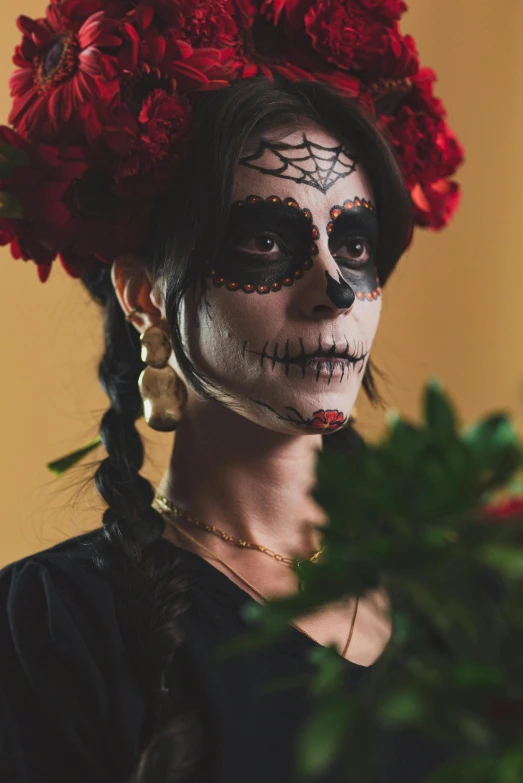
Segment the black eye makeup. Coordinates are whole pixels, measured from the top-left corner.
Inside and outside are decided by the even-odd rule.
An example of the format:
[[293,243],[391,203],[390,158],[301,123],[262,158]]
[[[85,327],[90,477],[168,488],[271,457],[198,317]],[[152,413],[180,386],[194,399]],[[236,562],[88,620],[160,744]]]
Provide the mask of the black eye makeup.
[[313,224],[310,210],[303,208],[291,197],[282,199],[277,196],[263,197],[252,195],[246,199],[233,202],[225,239],[217,255],[214,267],[208,274],[216,287],[225,287],[231,291],[241,290],[246,293],[264,294],[278,291],[291,285],[302,277],[306,271],[312,267],[312,257],[319,252],[315,242],[319,235],[317,227]]
[[358,299],[375,300],[380,296],[381,290],[376,267],[376,251],[378,240],[378,221],[373,204],[365,199],[356,198],[352,200],[347,200],[341,205],[336,205],[329,210],[331,219],[327,226],[329,248],[340,269],[341,276],[351,285]]

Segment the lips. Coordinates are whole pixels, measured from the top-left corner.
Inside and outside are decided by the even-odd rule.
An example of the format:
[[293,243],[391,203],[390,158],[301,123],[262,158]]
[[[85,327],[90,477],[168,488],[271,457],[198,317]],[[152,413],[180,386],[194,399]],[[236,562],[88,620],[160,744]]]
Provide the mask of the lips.
[[[302,338],[299,338],[300,349],[298,353],[293,356],[289,349],[289,340],[287,340],[280,354],[280,343],[275,343],[272,353],[268,352],[269,341],[266,342],[261,352],[252,350],[247,351],[260,357],[260,365],[264,367],[264,361],[269,360],[272,364],[272,370],[277,363],[285,366],[287,375],[291,364],[301,368],[304,376],[306,367],[312,364],[316,365],[325,363],[351,365],[356,365],[361,362],[362,366],[368,354],[357,347],[355,353],[350,351],[348,341],[346,341],[344,349],[340,350],[335,343],[325,349],[321,344],[321,337],[318,346],[315,350],[309,352],[305,351]],[[244,354],[246,347],[246,342],[244,346]]]

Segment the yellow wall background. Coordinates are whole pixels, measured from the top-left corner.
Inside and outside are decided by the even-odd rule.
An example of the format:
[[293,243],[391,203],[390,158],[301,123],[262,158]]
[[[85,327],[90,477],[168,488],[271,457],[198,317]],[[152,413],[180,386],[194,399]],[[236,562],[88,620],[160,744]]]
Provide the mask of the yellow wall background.
[[[439,74],[439,93],[448,108],[451,124],[466,148],[467,162],[459,174],[464,196],[461,209],[450,228],[439,234],[418,231],[415,242],[385,290],[382,322],[373,357],[391,381],[382,390],[389,405],[416,419],[421,388],[427,376],[437,376],[453,396],[465,423],[493,409],[511,410],[520,433],[523,425],[523,318],[521,302],[523,285],[523,4],[519,0],[412,0],[402,28],[415,36],[424,62]],[[99,525],[104,505],[88,480],[89,472],[82,468],[57,479],[45,467],[45,463],[82,445],[97,435],[99,419],[107,405],[97,379],[97,362],[102,349],[100,314],[75,282],[56,264],[47,283],[39,283],[34,264],[12,260],[8,250],[1,249],[2,372],[0,390],[0,566]],[[18,0],[0,7],[0,119],[6,119],[9,111],[8,78],[12,70],[11,55],[21,36],[15,26],[15,15],[43,16],[45,0]],[[167,459],[172,436],[143,428],[148,454],[144,475],[157,482]],[[357,405],[363,434],[373,438],[383,426],[383,414],[373,412],[363,401]]]

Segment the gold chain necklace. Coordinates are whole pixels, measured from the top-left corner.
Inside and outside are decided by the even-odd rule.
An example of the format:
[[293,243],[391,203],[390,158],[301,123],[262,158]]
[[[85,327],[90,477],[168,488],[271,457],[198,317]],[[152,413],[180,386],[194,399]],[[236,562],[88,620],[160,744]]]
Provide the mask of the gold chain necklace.
[[[253,585],[226,562],[220,558],[207,547],[192,536],[177,523],[174,518],[186,514],[179,509],[173,512],[171,503],[162,496],[156,495],[153,505],[156,505],[157,509],[168,522],[195,544],[203,549],[215,559],[227,568],[264,600],[270,600]],[[357,596],[353,615],[347,641],[343,650],[341,657],[345,658],[348,649],[352,638],[359,604],[359,596]],[[315,639],[302,628],[292,621],[289,621],[292,626],[316,643],[319,644]]]
[[[274,558],[278,561],[290,566],[295,563],[299,564],[305,561],[304,559],[295,559],[278,554],[267,548],[262,545],[252,543],[232,536],[219,529],[213,525],[209,525],[198,520],[183,510],[176,507],[169,499],[164,496],[157,494],[156,499],[161,505],[166,507],[174,516],[174,517],[188,521],[199,528],[205,530],[218,536],[228,543],[232,543],[239,547],[255,549]],[[326,547],[322,545],[308,560],[315,563]]]

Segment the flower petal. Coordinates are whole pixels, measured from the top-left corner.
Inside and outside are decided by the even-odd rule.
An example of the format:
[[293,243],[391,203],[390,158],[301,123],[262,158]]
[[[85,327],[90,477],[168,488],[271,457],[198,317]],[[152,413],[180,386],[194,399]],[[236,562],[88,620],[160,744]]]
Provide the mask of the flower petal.
[[99,50],[94,47],[90,47],[82,51],[78,59],[79,65],[79,70],[95,79],[105,77],[104,59]]
[[101,30],[101,21],[104,17],[104,11],[99,12],[94,14],[85,21],[78,33],[78,39],[82,49],[91,46],[96,40]]

